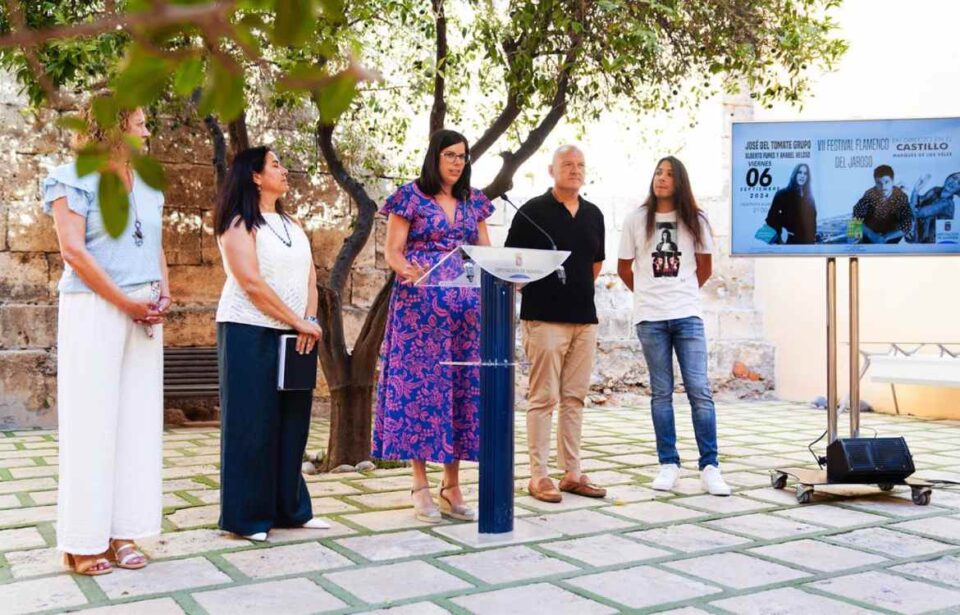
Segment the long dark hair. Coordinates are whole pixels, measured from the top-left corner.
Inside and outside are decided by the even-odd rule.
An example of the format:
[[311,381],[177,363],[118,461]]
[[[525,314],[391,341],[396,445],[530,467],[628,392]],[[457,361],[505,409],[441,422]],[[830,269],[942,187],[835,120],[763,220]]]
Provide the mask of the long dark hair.
[[948,181],[952,179],[956,182],[960,183],[960,172],[954,172],[945,178],[941,187],[941,193],[946,185]]
[[[658,169],[664,161],[670,162],[674,184],[674,194],[673,199],[677,212],[678,221],[682,223],[694,237],[695,246],[699,247],[703,246],[703,226],[701,222],[702,213],[698,207],[692,191],[687,170],[681,161],[673,156],[667,156],[660,159],[654,169]],[[646,231],[648,238],[653,236],[655,229],[655,221],[657,200],[653,188],[656,173],[651,179],[648,196],[644,204],[646,208]]]
[[418,188],[425,194],[433,196],[441,192],[442,180],[440,173],[440,155],[443,150],[458,143],[464,143],[466,159],[462,173],[452,189],[452,196],[458,200],[465,200],[469,197],[471,172],[469,144],[463,135],[453,130],[441,129],[431,135],[428,149],[424,158],[420,176],[416,181]]
[[[214,220],[215,236],[223,235],[233,225],[243,223],[249,232],[265,223],[259,207],[259,192],[253,180],[253,174],[264,172],[268,152],[272,151],[268,146],[258,146],[241,151],[234,157],[225,180],[218,194]],[[276,212],[288,218],[279,199],[276,203]]]
[[[798,192],[802,201],[813,204],[812,187],[812,176],[809,165],[805,163],[798,163],[792,171],[786,190]],[[806,167],[807,179],[804,185],[799,185],[796,179],[801,167]]]

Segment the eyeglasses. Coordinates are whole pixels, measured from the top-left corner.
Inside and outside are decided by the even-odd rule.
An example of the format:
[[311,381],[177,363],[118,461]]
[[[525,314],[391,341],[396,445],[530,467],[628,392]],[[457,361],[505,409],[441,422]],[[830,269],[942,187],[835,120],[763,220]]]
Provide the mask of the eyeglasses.
[[443,152],[441,155],[445,160],[451,163],[456,162],[466,163],[467,159],[467,154],[456,154],[452,152]]

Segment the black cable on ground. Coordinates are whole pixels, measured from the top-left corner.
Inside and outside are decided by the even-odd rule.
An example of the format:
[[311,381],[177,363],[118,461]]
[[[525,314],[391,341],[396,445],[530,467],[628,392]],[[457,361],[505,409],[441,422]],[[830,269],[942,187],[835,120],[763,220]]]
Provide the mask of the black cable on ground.
[[817,463],[819,468],[822,469],[823,465],[820,458],[813,450],[813,446],[823,439],[827,434],[827,430],[823,430],[825,431],[815,440],[808,445],[808,449],[814,458]]
[[926,482],[932,485],[958,486],[960,486],[960,481],[955,481],[943,479],[935,479],[933,480],[926,480]]

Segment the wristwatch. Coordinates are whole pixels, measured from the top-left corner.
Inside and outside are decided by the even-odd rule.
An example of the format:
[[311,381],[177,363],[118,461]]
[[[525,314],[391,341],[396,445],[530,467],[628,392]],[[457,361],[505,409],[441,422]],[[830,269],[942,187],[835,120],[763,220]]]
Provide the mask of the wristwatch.
[[305,317],[306,322],[307,321],[316,324],[318,324],[318,319],[314,316],[309,316]]

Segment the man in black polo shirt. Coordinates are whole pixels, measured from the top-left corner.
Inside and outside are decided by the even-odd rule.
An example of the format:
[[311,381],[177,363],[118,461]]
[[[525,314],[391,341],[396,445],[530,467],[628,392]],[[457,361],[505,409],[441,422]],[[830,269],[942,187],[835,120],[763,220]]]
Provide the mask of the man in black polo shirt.
[[[531,477],[528,489],[532,496],[546,502],[561,502],[561,490],[591,497],[605,497],[606,490],[593,485],[580,468],[580,442],[584,399],[588,392],[597,340],[597,316],[594,301],[594,284],[604,260],[604,220],[599,208],[579,196],[585,174],[584,154],[577,148],[567,144],[556,151],[549,170],[554,180],[553,188],[526,203],[514,218],[505,243],[507,247],[551,249],[550,236],[558,249],[572,252],[563,265],[565,281],[555,274],[525,286],[522,290],[521,318],[525,353],[531,364],[528,399],[527,430]],[[548,476],[552,412],[559,403],[557,464],[564,472],[559,491]],[[531,219],[544,230],[537,229]]]

